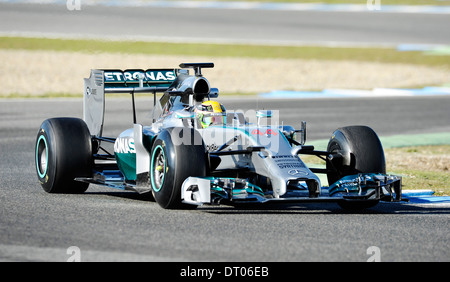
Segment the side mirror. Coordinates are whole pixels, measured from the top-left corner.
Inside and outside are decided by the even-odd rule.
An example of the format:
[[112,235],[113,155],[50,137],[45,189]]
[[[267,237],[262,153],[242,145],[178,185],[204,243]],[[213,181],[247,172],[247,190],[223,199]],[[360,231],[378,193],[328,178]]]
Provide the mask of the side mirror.
[[219,94],[219,89],[217,88],[211,88],[209,93],[208,96],[210,98],[218,98]]

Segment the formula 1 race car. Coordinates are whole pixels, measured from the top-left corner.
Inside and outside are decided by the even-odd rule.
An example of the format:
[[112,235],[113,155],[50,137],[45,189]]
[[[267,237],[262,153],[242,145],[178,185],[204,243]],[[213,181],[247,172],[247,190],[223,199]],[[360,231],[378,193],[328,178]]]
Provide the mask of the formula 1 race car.
[[[218,97],[218,88],[210,88],[210,83],[202,74],[202,68],[213,68],[214,63],[183,63],[179,69],[117,70],[92,70],[89,78],[85,79],[83,120],[76,118],[53,118],[45,120],[38,131],[35,148],[35,160],[38,179],[44,190],[50,193],[83,193],[90,183],[150,194],[162,208],[187,208],[207,204],[211,205],[226,204],[235,206],[249,204],[323,202],[336,202],[344,208],[358,209],[372,207],[380,201],[401,201],[401,177],[386,174],[384,151],[377,135],[371,128],[364,126],[351,126],[339,128],[332,134],[326,151],[318,151],[311,145],[306,145],[306,123],[302,121],[300,130],[277,122],[278,111],[262,110],[245,113],[237,111],[227,111],[223,105],[213,100]],[[117,138],[102,136],[105,110],[105,97],[106,93],[131,93],[134,126],[122,132]],[[136,122],[135,93],[152,93],[154,97],[152,124],[144,126]],[[325,161],[326,166],[319,168],[308,168],[299,156],[314,155]],[[329,187],[322,187],[318,174],[326,174]],[[109,144],[115,149],[113,154],[106,150],[104,144]],[[156,93],[163,93],[157,102]]]

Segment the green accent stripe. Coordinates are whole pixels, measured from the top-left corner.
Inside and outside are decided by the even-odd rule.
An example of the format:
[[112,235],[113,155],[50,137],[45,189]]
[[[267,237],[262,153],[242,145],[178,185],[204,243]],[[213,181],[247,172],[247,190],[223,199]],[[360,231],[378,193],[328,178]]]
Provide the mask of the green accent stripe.
[[[165,155],[164,148],[160,145],[158,145],[154,150],[152,154],[150,171],[150,175],[151,183],[152,187],[155,192],[159,192],[161,189],[163,185],[166,171],[164,171],[163,177],[161,184],[159,188],[156,188],[156,185],[154,181],[154,160],[156,155],[155,153],[160,149],[164,157],[164,159],[166,158]],[[165,165],[164,170],[166,170],[167,163],[165,163]]]
[[[48,161],[49,163],[48,154],[48,147],[46,139],[44,135],[41,135],[38,140],[37,142],[36,151],[36,161],[37,171],[40,178],[44,178],[46,174],[48,167]],[[44,172],[41,173],[40,162],[39,149],[41,140],[43,140],[45,145],[46,155],[46,166]]]
[[120,153],[114,152],[117,163],[118,166],[120,170],[124,175],[127,180],[136,180],[136,154],[134,153]]

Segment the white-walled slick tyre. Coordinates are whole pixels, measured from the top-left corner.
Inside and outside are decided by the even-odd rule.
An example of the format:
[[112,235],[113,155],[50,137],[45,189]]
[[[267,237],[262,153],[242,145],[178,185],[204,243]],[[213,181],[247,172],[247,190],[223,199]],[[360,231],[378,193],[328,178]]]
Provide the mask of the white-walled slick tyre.
[[93,162],[91,137],[88,128],[83,120],[76,118],[53,118],[46,120],[42,123],[37,135],[35,147],[35,163],[37,176],[42,187],[47,193],[83,193],[88,187],[89,183],[80,182],[73,180],[77,177],[90,177],[92,173]]
[[[206,156],[205,147],[199,134],[196,130],[189,128],[169,128],[159,134],[153,144],[150,159],[150,179],[153,195],[157,203],[162,207],[168,209],[195,208],[196,206],[184,204],[181,200],[181,187],[184,181],[191,176],[197,176],[201,177],[206,175]],[[194,144],[195,140],[200,140],[201,144]],[[191,143],[184,141],[191,140]]]

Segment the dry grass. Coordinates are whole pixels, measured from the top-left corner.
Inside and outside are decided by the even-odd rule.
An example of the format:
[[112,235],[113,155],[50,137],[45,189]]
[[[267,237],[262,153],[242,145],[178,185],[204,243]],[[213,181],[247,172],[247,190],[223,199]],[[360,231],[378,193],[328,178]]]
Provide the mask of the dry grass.
[[404,189],[430,189],[434,191],[436,195],[450,195],[450,145],[441,145],[437,146],[425,146],[398,148],[385,149],[388,173],[403,175],[403,181]]
[[45,96],[51,93],[69,94],[82,93],[84,77],[88,77],[91,68],[116,68],[120,69],[133,68],[172,68],[177,66],[182,62],[214,61],[216,68],[204,70],[205,76],[210,80],[212,87],[216,87],[225,93],[252,93],[265,92],[273,90],[315,90],[327,88],[344,88],[367,89],[378,87],[414,87],[418,85],[441,85],[448,82],[449,72],[441,68],[401,63],[391,63],[305,59],[259,58],[220,57],[208,56],[204,57],[181,55],[159,55],[104,53],[89,53],[58,51],[0,49],[0,83],[2,87],[0,91],[0,97],[14,97]]
[[[450,195],[450,145],[438,145],[434,146],[420,146],[397,148],[389,148],[385,149],[386,162],[387,166],[387,173],[402,176],[403,189],[413,190],[416,189],[430,189],[434,191],[435,195],[446,196]],[[302,156],[302,160],[309,164],[325,166],[324,162],[316,157],[310,156]]]
[[426,146],[412,147],[398,148],[386,149],[386,157],[391,164],[389,169],[394,170],[423,170],[435,172],[445,172],[450,173],[450,146],[446,145],[441,145],[439,146]]

